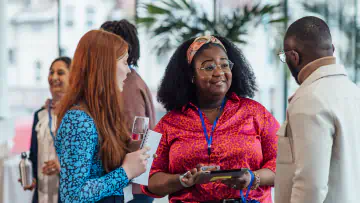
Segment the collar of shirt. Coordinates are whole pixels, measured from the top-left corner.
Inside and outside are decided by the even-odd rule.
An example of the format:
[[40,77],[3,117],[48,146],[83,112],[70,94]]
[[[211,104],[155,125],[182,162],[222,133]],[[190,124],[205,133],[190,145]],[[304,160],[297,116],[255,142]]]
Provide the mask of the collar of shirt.
[[337,64],[329,64],[331,65],[327,65],[319,67],[310,75],[309,75],[296,91],[294,95],[293,95],[288,99],[289,103],[296,100],[297,96],[296,96],[298,92],[302,90],[304,88],[310,85],[314,82],[323,78],[331,77],[334,76],[338,76],[342,75],[343,76],[347,76],[346,70],[345,69],[343,65]]
[[[184,114],[189,108],[192,108],[196,110],[197,112],[198,110],[198,108],[194,103],[190,102],[188,104],[184,105],[181,109],[181,110]],[[231,92],[233,93],[228,93],[226,96],[227,98],[231,100],[240,101],[240,97],[237,95],[235,94],[237,93]]]
[[319,68],[323,66],[334,64],[336,64],[336,58],[332,56],[328,56],[330,57],[324,57],[313,61],[308,64],[299,72],[298,79],[299,83],[301,84],[313,73]]

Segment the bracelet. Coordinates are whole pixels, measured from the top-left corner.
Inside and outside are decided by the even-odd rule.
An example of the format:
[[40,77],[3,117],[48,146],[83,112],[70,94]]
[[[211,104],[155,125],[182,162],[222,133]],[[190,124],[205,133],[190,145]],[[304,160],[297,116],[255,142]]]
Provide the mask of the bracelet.
[[185,173],[179,176],[179,179],[182,186],[186,188],[187,188],[192,186],[189,186],[185,183],[182,181],[182,179],[188,172]]
[[257,172],[253,172],[254,176],[254,181],[251,187],[251,190],[255,190],[259,188],[258,187],[260,186],[260,177],[258,173]]

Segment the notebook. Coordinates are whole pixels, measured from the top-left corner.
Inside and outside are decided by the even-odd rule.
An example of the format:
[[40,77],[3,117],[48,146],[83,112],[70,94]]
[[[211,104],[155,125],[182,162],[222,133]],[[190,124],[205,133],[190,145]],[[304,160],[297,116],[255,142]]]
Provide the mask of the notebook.
[[138,184],[145,185],[143,186],[148,186],[148,182],[150,170],[154,159],[154,154],[156,154],[157,149],[159,145],[162,135],[162,134],[156,132],[151,130],[148,130],[146,134],[144,136],[142,142],[140,146],[140,149],[144,147],[145,146],[147,146],[151,148],[150,151],[147,152],[150,156],[147,163],[146,172],[135,178],[130,182],[132,182]]

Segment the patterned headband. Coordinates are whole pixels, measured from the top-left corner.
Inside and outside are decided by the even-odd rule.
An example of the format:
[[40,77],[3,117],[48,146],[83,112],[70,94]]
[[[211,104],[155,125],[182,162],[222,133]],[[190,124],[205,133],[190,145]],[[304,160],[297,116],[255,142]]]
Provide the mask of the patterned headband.
[[192,44],[190,46],[187,51],[187,56],[188,64],[192,64],[191,63],[193,59],[193,58],[199,49],[204,45],[210,43],[218,44],[219,45],[226,51],[225,47],[220,40],[213,36],[201,36],[197,38],[196,38]]

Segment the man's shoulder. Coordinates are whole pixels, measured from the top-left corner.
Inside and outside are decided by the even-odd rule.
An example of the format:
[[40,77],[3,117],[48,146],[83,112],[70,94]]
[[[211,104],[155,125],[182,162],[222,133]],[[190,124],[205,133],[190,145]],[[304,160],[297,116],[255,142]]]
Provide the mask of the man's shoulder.
[[126,78],[125,83],[137,83],[141,82],[140,83],[144,82],[144,81],[140,75],[141,74],[138,74],[136,70],[132,69],[131,68],[131,72],[127,75],[127,80]]
[[127,78],[124,82],[125,84],[124,91],[126,92],[127,90],[133,93],[136,89],[145,91],[144,90],[148,89],[148,88],[145,82],[142,78],[136,71],[136,70],[131,69],[131,73],[128,74]]
[[295,96],[291,101],[289,105],[288,110],[289,114],[304,113],[308,114],[309,113],[316,113],[321,110],[328,108],[326,98],[323,97],[318,90],[315,89],[311,91],[303,91],[297,92]]

